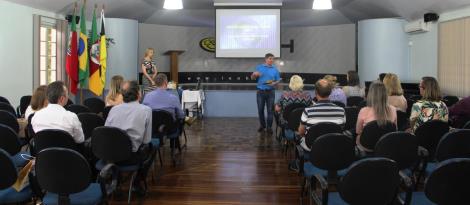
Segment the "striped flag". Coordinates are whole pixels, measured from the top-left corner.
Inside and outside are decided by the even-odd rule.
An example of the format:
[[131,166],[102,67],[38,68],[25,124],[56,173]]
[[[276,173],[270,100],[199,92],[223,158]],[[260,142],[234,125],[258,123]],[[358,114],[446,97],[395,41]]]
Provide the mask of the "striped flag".
[[78,74],[78,62],[77,43],[77,39],[76,18],[76,8],[75,6],[71,23],[71,31],[70,31],[68,44],[66,60],[66,71],[68,76],[70,80],[70,92],[74,94],[75,95],[77,94]]
[[99,54],[100,60],[100,76],[102,84],[102,88],[103,90],[106,84],[106,78],[107,58],[107,47],[105,31],[105,24],[104,9],[104,5],[103,8],[101,12],[101,23],[100,42],[100,56]]
[[87,83],[89,69],[88,54],[87,47],[88,49],[88,40],[86,26],[85,6],[84,2],[81,9],[80,26],[80,34],[78,47],[79,63],[79,76],[80,88],[84,88]]
[[92,44],[90,48],[90,58],[89,62],[90,68],[89,90],[98,96],[101,96],[103,88],[102,88],[99,69],[100,69],[100,47],[99,49],[100,44],[99,42],[100,38],[97,33],[96,12],[96,5],[93,13],[92,28],[91,33],[91,37],[90,41]]

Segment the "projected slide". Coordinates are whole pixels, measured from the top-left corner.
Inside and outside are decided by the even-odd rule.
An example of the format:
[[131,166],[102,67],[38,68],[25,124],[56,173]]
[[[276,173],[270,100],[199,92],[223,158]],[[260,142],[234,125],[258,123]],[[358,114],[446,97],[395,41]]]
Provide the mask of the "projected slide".
[[280,39],[279,10],[266,10],[249,9],[245,10],[217,10],[217,30],[216,34],[217,38],[216,48],[216,57],[263,57],[267,53],[273,53],[274,55],[279,57],[280,53]]

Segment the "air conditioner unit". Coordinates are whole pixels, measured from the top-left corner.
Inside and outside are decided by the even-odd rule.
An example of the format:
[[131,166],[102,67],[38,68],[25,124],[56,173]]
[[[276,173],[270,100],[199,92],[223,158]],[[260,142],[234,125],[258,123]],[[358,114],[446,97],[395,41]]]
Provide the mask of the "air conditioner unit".
[[416,21],[409,23],[405,25],[405,32],[410,34],[421,33],[430,31],[430,25],[422,20],[417,20],[419,21]]

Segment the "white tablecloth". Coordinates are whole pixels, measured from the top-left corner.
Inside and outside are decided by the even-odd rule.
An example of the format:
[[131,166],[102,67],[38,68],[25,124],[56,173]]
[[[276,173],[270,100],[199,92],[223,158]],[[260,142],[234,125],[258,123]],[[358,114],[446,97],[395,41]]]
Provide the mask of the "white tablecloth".
[[182,94],[182,99],[181,101],[183,110],[188,109],[194,109],[196,105],[201,109],[202,114],[204,114],[204,106],[203,106],[205,98],[204,92],[201,90],[197,90],[193,91],[189,90],[184,90]]

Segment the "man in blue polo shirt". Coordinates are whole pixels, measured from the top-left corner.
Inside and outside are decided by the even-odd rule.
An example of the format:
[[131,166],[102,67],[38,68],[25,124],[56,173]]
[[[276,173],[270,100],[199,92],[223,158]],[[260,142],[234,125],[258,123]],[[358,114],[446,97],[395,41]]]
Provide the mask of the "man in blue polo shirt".
[[[265,55],[265,63],[257,66],[255,71],[251,76],[252,79],[257,79],[257,98],[258,112],[260,124],[258,131],[259,132],[266,130],[268,134],[273,134],[272,127],[273,120],[274,100],[275,96],[274,87],[280,80],[280,75],[278,70],[273,64],[274,59],[274,55],[270,53]],[[267,123],[264,116],[264,112],[265,104],[267,109]]]

